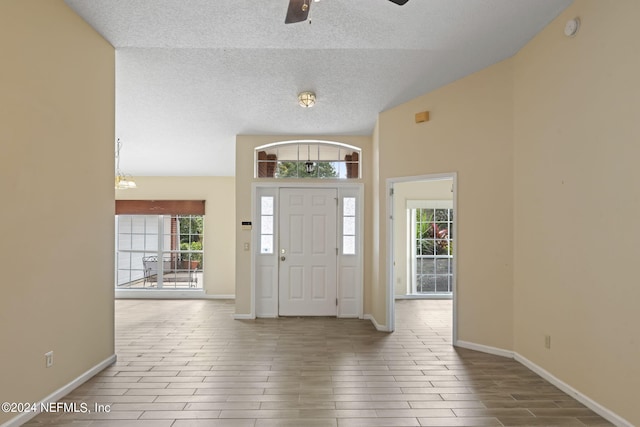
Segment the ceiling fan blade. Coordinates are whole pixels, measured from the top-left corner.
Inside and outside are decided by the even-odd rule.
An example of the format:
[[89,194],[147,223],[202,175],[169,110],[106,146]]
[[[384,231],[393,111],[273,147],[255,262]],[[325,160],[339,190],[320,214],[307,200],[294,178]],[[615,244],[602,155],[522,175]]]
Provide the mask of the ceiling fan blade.
[[300,22],[307,20],[309,12],[311,0],[290,0],[285,21],[285,24]]
[[401,6],[407,3],[409,1],[407,0],[389,0],[392,2],[398,5],[402,5]]

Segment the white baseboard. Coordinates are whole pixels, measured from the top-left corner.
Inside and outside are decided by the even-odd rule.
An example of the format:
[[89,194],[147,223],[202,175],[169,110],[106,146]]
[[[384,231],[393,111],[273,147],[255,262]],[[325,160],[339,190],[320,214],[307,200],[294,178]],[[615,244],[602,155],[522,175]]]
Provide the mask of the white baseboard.
[[384,325],[380,325],[373,316],[374,315],[368,314],[363,315],[363,319],[371,321],[374,326],[378,331],[385,332],[389,332],[389,329]]
[[[46,404],[52,402],[57,402],[100,372],[109,366],[116,362],[117,358],[115,354],[107,358],[64,386],[57,390],[37,403],[38,408],[42,404]],[[0,425],[0,427],[18,427],[24,424],[39,414],[39,412],[25,412]]]
[[234,314],[234,319],[239,320],[255,320],[255,316],[249,313],[250,314]]
[[459,340],[454,343],[455,346],[513,359],[522,364],[543,378],[599,415],[615,425],[619,427],[634,427],[633,424],[618,415],[582,393],[533,362],[516,352],[469,342]]
[[235,295],[231,294],[222,294],[218,295],[206,294],[206,293],[200,298],[207,299],[226,300],[233,300],[236,298]]
[[618,415],[582,393],[544,369],[518,353],[514,353],[514,359],[528,368],[549,382],[593,411],[618,427],[633,427],[633,424]]
[[115,298],[118,299],[203,299],[226,300],[235,300],[235,295],[231,294],[208,294],[202,289],[179,289],[175,290],[171,289],[157,290],[149,290],[124,289],[115,291]]
[[514,358],[514,352],[494,347],[478,344],[460,340],[454,341],[454,346],[460,347],[481,352],[495,355],[512,359]]
[[404,295],[395,295],[394,298],[396,300],[409,300],[407,299],[416,300],[449,300],[453,299],[452,294],[432,294],[428,295],[422,294],[406,294]]
[[118,299],[200,299],[205,297],[204,289],[192,289],[174,290],[170,289],[158,290],[141,289],[139,290],[130,289],[124,290],[115,290],[115,298]]

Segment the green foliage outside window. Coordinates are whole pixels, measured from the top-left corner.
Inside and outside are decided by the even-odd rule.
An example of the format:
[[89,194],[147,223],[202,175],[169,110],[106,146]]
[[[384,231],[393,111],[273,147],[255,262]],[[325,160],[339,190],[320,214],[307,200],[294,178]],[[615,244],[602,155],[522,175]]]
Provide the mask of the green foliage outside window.
[[199,242],[183,243],[180,244],[180,250],[182,251],[181,258],[183,260],[191,260],[201,262],[202,260],[202,252],[189,252],[192,251],[202,251],[202,242],[197,241]]
[[307,173],[306,168],[305,161],[283,161],[278,163],[278,165],[276,173],[278,178],[338,178],[338,172],[332,162],[314,162],[313,173]]
[[180,240],[181,259],[202,262],[202,252],[191,252],[194,251],[202,251],[203,247],[202,239],[203,235],[203,216],[197,215],[178,216]]
[[416,237],[419,242],[418,250],[420,255],[452,255],[453,251],[452,242],[450,239],[450,230],[449,228],[450,222],[453,218],[448,217],[453,214],[450,210],[444,209],[416,209]]

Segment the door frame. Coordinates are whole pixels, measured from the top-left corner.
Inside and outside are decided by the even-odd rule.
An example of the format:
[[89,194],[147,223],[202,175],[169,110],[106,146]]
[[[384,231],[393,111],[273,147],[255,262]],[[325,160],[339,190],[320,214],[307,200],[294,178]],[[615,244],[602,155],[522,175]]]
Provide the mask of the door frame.
[[394,213],[393,192],[394,184],[399,183],[423,181],[433,181],[445,179],[451,179],[453,184],[453,199],[454,221],[452,225],[453,229],[453,261],[452,270],[453,274],[452,283],[452,342],[457,343],[457,321],[458,317],[457,306],[457,272],[458,256],[457,252],[458,244],[458,232],[457,227],[458,221],[457,196],[458,192],[457,187],[457,172],[450,173],[432,174],[425,175],[393,178],[386,179],[387,209],[388,214],[386,221],[386,242],[387,248],[386,261],[387,275],[386,279],[387,295],[387,322],[384,328],[390,332],[395,331],[395,269],[393,268],[394,258],[393,243],[394,245],[393,220],[394,216],[399,213]]
[[[356,244],[355,267],[356,271],[355,300],[350,304],[351,312],[347,314],[341,313],[342,303],[341,290],[339,280],[341,263],[338,259],[338,299],[341,299],[341,303],[338,307],[337,317],[350,317],[363,318],[364,300],[364,220],[365,210],[364,187],[363,183],[329,181],[325,182],[282,182],[253,182],[251,193],[251,244],[249,249],[251,253],[251,318],[262,317],[277,317],[277,306],[274,313],[263,315],[257,312],[256,300],[258,281],[257,270],[259,266],[258,259],[260,248],[260,227],[259,196],[266,191],[273,191],[273,194],[279,194],[280,188],[329,188],[338,190],[338,197],[342,196],[340,191],[352,193],[357,199]],[[341,218],[342,214],[338,212],[337,240],[341,243],[342,222]],[[279,200],[276,196],[274,225],[279,223]],[[278,239],[274,238],[274,255],[279,269],[279,264],[277,260],[279,248]],[[274,232],[279,237],[277,227]]]

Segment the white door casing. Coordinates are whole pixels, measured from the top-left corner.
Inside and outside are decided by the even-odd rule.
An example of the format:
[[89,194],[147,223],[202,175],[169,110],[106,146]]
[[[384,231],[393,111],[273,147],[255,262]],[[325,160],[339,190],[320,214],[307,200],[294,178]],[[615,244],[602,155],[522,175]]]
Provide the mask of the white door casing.
[[[329,185],[317,183],[256,183],[252,185],[253,209],[251,230],[253,245],[247,245],[253,247],[251,264],[252,274],[251,315],[236,315],[236,318],[279,317],[280,291],[280,274],[284,274],[287,260],[281,261],[280,245],[281,239],[280,201],[282,190],[291,189],[307,194],[315,190],[330,190],[333,198],[337,191],[338,205],[336,209],[334,200],[333,205],[337,212],[337,226],[331,226],[337,239],[338,256],[333,255],[332,259],[336,259],[336,295],[338,303],[337,309],[329,315],[344,318],[363,318],[363,227],[362,210],[364,203],[364,186],[360,183],[333,183]],[[353,218],[350,219],[350,227],[344,228],[345,217],[354,214],[345,210],[345,202],[348,198],[351,209],[355,200],[355,229],[353,225]],[[298,316],[317,315],[310,312],[304,312]],[[343,247],[348,239],[349,248]],[[355,236],[346,237],[355,231]],[[264,208],[268,205],[275,208]],[[288,257],[288,253],[283,256]]]
[[282,316],[337,316],[337,304],[337,190],[324,188],[281,188],[279,196],[279,226],[280,234],[278,255],[279,263],[279,276],[278,285],[279,305],[278,314]]

